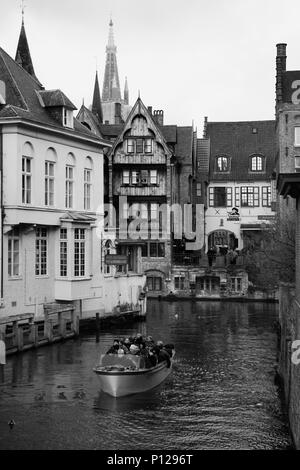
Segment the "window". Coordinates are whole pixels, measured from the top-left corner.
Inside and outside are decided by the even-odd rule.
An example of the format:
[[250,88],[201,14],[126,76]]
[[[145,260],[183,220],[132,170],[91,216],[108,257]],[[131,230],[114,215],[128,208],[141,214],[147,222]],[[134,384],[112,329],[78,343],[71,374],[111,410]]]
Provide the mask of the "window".
[[230,187],[212,187],[214,188],[209,188],[209,205],[212,207],[228,207],[232,206],[232,188]]
[[147,286],[150,292],[151,291],[158,291],[162,290],[162,279],[159,277],[151,277],[147,276]]
[[132,171],[131,176],[131,184],[135,184],[139,183],[141,178],[139,177],[141,176],[139,171]]
[[78,277],[79,276],[85,276],[85,229],[76,228],[74,231],[74,276]]
[[60,276],[62,277],[66,277],[67,275],[67,258],[68,245],[67,234],[67,230],[66,228],[62,228],[61,230],[60,228]]
[[241,187],[241,206],[246,207],[258,207],[259,205],[259,188],[257,187]]
[[234,277],[233,277],[230,279],[231,283],[231,290],[235,292],[241,292],[242,288],[242,278]]
[[262,206],[266,207],[270,207],[271,205],[271,187],[269,186],[265,187],[262,187]]
[[91,169],[84,169],[84,210],[90,210],[91,208]]
[[183,290],[184,289],[184,285],[185,277],[180,277],[176,276],[175,278],[174,276],[175,285],[175,289]]
[[45,205],[48,206],[53,206],[54,204],[54,162],[46,161],[45,164]]
[[125,184],[129,184],[130,182],[130,177],[129,179],[130,172],[128,170],[124,170],[122,176],[122,183]]
[[134,153],[134,140],[132,139],[128,139],[127,142],[127,152],[130,153]]
[[165,255],[165,247],[164,243],[150,242],[150,257],[164,257]]
[[141,256],[143,257],[147,257],[148,255],[148,244],[144,244],[143,246],[142,244]]
[[153,151],[153,140],[149,138],[148,138],[146,139],[145,140],[145,153],[152,153]]
[[63,109],[63,125],[67,127],[73,127],[73,114],[72,110],[71,110],[64,108]]
[[11,277],[15,277],[20,275],[20,243],[19,230],[17,229],[13,229],[10,233],[8,237],[8,276]]
[[300,146],[300,128],[299,126],[294,128],[294,146]]
[[66,208],[72,208],[73,206],[73,196],[74,176],[74,170],[73,166],[67,165],[66,166],[66,177],[65,196],[65,204]]
[[263,169],[263,158],[260,156],[256,156],[258,155],[251,157],[251,171],[262,171]]
[[201,185],[201,183],[197,183],[196,186],[196,194],[199,198],[202,194],[202,192],[201,188],[202,190]]
[[45,228],[37,228],[36,231],[36,265],[35,272],[36,276],[40,276],[47,275],[47,229]]
[[219,172],[225,172],[229,171],[229,158],[225,156],[221,156],[216,158],[216,171]]
[[31,169],[31,158],[26,156],[22,156],[22,203],[26,204],[30,204],[31,202],[31,180],[32,176]]
[[144,142],[143,139],[136,139],[136,153],[143,153],[144,149],[144,144],[143,146]]
[[295,167],[296,171],[299,171],[300,167],[300,156],[295,156]]
[[150,184],[157,184],[157,170],[150,170]]

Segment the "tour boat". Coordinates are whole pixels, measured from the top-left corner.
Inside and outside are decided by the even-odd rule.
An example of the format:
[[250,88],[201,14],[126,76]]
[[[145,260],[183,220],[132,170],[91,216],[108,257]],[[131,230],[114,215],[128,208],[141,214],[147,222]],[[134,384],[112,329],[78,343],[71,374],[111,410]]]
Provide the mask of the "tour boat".
[[100,360],[100,364],[93,369],[100,381],[102,391],[114,397],[119,397],[147,391],[157,386],[168,377],[172,369],[172,360],[176,351],[173,350],[170,367],[167,367],[167,361],[161,362],[150,368],[145,368],[143,363],[144,359],[142,356],[137,356],[130,354],[123,355],[111,354],[101,355]]

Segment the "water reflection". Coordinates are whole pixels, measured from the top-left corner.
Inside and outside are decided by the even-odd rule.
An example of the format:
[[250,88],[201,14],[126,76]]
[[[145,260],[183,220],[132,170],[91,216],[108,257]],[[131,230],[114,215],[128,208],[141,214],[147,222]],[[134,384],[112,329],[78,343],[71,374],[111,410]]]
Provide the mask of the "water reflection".
[[[45,449],[187,449],[225,449],[286,448],[291,446],[286,418],[283,412],[274,380],[274,366],[276,359],[276,337],[273,324],[277,314],[275,305],[269,304],[249,304],[217,302],[178,302],[170,303],[150,301],[147,322],[101,331],[99,337],[94,334],[10,357],[0,375],[0,449],[36,448]],[[148,392],[115,399],[100,391],[97,377],[92,371],[101,353],[106,351],[115,337],[132,335],[138,331],[176,345],[176,355],[172,374],[166,381]],[[7,423],[12,417],[16,423],[14,432],[7,433]]]

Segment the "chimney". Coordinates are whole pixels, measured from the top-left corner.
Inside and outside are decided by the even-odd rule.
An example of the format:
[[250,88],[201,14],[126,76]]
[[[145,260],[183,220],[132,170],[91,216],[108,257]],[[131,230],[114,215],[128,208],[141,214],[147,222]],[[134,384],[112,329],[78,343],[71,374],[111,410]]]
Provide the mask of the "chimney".
[[153,117],[155,121],[159,126],[163,126],[164,124],[164,111],[162,110],[154,110],[153,113]]
[[280,43],[276,45],[277,49],[276,64],[276,105],[282,102],[282,72],[286,72],[286,48],[287,44],[283,43]]
[[150,115],[152,115],[152,106],[148,106],[147,108]]
[[207,136],[207,126],[208,118],[206,115],[204,118],[203,134],[203,138],[206,138]]

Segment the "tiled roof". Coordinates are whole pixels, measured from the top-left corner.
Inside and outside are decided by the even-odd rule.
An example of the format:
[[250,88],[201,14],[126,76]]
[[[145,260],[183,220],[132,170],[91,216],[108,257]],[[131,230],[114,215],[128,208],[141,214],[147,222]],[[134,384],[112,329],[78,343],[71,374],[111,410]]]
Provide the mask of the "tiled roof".
[[[85,134],[95,139],[99,138],[92,133],[76,119],[74,119],[74,129],[66,128],[52,117],[47,108],[42,106],[39,96],[41,92],[45,93],[42,86],[27,72],[19,65],[0,47],[0,79],[5,83],[6,89],[6,105],[0,105],[0,118],[10,118],[15,117],[36,123],[66,130],[67,132]],[[61,92],[61,97],[66,96]]]
[[191,156],[192,156],[193,136],[193,130],[192,126],[184,127],[179,127],[178,125],[177,130],[177,140],[175,148],[175,155],[181,160],[189,161],[189,163],[192,163]]
[[[264,180],[270,178],[275,166],[276,143],[275,130],[275,121],[267,120],[269,121],[219,122],[207,122],[207,136],[210,140],[210,167],[209,172],[211,181],[227,181],[230,179],[237,181],[256,180]],[[265,157],[266,161],[265,171],[261,173],[258,172],[254,173],[249,172],[249,157],[254,154],[261,154]],[[215,172],[215,158],[222,154],[231,157],[231,163],[230,172],[222,173]],[[256,129],[256,133],[252,132]]]
[[196,155],[197,167],[200,173],[208,175],[209,169],[209,139],[204,138],[201,138],[197,139],[197,144]]
[[121,133],[124,127],[124,124],[101,124],[100,127],[101,134],[105,137],[112,138],[117,138]]
[[57,89],[55,90],[42,90],[38,92],[40,96],[45,107],[58,107],[63,106],[69,109],[77,110],[75,109],[77,109],[74,105],[66,96],[61,90]]

